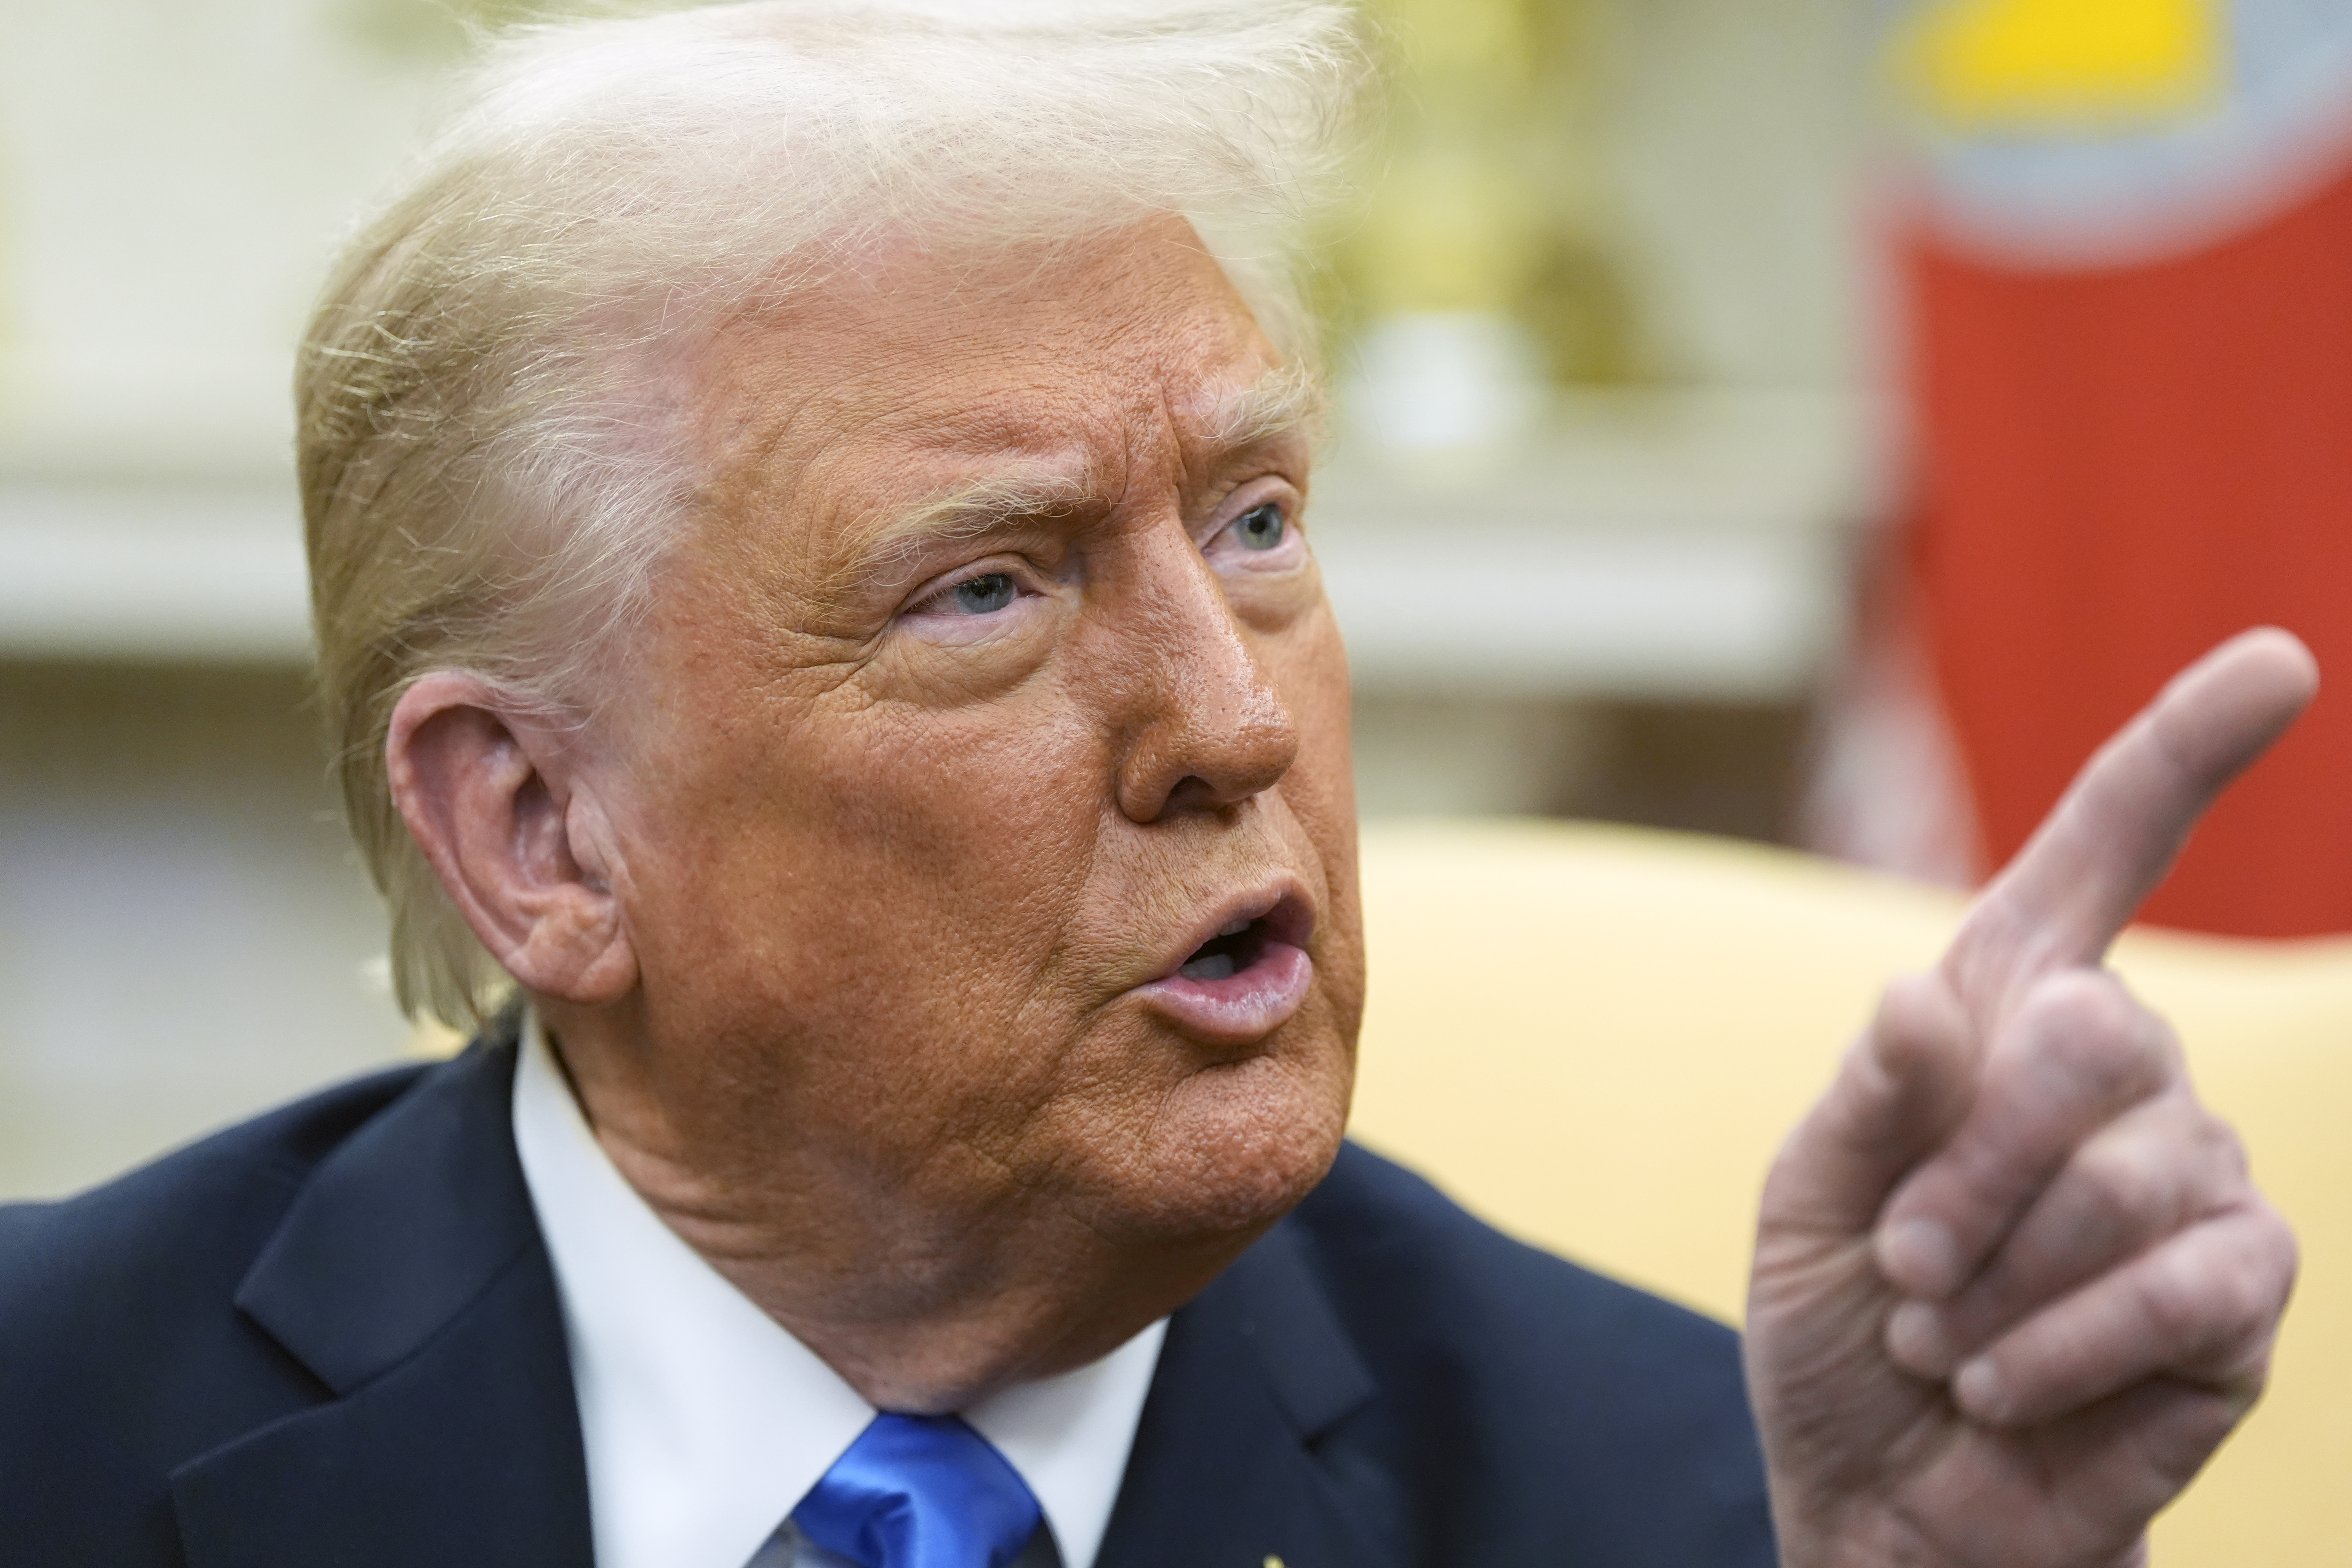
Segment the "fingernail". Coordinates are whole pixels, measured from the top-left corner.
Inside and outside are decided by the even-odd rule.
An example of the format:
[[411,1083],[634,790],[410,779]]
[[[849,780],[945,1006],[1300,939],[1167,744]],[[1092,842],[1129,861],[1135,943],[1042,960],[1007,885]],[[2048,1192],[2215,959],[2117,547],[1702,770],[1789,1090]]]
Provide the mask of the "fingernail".
[[1897,1304],[1889,1318],[1885,1335],[1889,1351],[1898,1363],[1920,1377],[1938,1380],[1950,1376],[1958,1355],[1945,1330],[1942,1311],[1929,1303],[1913,1300]]
[[1958,1286],[1959,1269],[1957,1246],[1948,1229],[1931,1220],[1916,1219],[1899,1222],[1881,1234],[1876,1249],[1881,1271],[1905,1293],[1933,1299],[1942,1298]]
[[2001,1399],[2002,1392],[1999,1374],[1990,1357],[1979,1357],[1961,1367],[1951,1382],[1954,1398],[1964,1413],[1980,1421],[1998,1422],[2002,1416]]

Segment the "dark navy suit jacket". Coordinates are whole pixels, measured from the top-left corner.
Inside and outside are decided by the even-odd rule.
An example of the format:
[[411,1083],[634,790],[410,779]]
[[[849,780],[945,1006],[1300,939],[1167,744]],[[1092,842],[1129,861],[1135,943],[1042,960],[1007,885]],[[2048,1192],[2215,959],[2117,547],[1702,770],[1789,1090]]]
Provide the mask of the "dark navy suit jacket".
[[[587,1568],[592,1557],[583,1452],[556,1289],[510,1137],[511,1042],[478,1045],[452,1062],[358,1080],[237,1128],[68,1203],[0,1209],[0,1563],[18,1568]],[[1317,1192],[1173,1319],[1099,1563],[1107,1568],[1760,1568],[1773,1558],[1760,1468],[1730,1331],[1501,1237],[1406,1172],[1350,1146]]]

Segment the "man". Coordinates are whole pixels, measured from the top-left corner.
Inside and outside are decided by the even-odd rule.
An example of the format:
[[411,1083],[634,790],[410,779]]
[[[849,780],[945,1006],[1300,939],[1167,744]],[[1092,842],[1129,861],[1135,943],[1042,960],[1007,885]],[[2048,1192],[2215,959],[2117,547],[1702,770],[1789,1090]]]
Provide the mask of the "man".
[[457,1016],[519,993],[456,1062],[333,1089],[68,1204],[0,1215],[0,1489],[11,1563],[837,1564],[907,1568],[1516,1563],[2119,1564],[2257,1390],[2294,1247],[2187,1086],[2165,1029],[2094,966],[2208,798],[2294,716],[2313,679],[2292,639],[2257,635],[2200,667],[2101,759],[1933,975],[1901,984],[1777,1167],[1765,1200],[1747,1362],[1763,1464],[1727,1332],[1494,1237],[1409,1176],[1341,1143],[1361,992],[1343,656],[1306,540],[1312,383],[1283,287],[1245,237],[1294,201],[1357,74],[1341,16],[1316,6],[1072,15],[760,4],[531,34],[503,50],[411,195],[353,249],[305,351],[302,455],[322,663],[358,835],[392,902],[403,995]]

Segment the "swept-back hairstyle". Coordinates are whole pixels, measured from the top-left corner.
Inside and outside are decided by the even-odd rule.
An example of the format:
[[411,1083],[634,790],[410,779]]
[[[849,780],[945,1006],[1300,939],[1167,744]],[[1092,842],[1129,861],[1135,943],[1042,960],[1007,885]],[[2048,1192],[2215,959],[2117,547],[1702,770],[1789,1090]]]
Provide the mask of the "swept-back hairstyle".
[[461,668],[493,683],[510,700],[562,720],[593,716],[595,666],[641,610],[650,575],[697,480],[676,373],[727,314],[816,289],[879,239],[946,247],[1070,244],[1156,213],[1190,219],[1285,351],[1305,359],[1308,334],[1291,267],[1306,223],[1331,189],[1368,68],[1347,6],[1295,0],[758,0],[661,14],[524,27],[493,41],[404,193],[353,241],[332,277],[302,346],[297,377],[299,453],[321,686],[351,828],[391,911],[393,978],[403,1009],[471,1025],[507,986],[407,833],[389,795],[383,746],[392,712],[406,688],[427,670]]

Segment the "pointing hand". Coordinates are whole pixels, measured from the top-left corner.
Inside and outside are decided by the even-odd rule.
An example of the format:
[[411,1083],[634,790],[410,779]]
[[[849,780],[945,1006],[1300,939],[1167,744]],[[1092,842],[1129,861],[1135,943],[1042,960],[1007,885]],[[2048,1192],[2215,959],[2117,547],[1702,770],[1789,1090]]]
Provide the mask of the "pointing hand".
[[2235,1136],[2196,1100],[2171,1030],[2099,965],[2109,942],[2163,876],[2203,809],[2304,710],[2317,685],[2311,656],[2288,634],[2268,629],[2237,637],[2183,674],[2094,758],[2034,837],[1979,899],[1937,971],[1896,982],[1827,1093],[1783,1147],[1764,1193],[1748,1315],[1748,1374],[1769,1468],[1783,1559],[1790,1568],[1933,1564],[1966,1568],[2100,1568],[2144,1563],[2147,1521],[2184,1486],[2257,1394],[2296,1264],[2293,1236],[2252,1184]]

